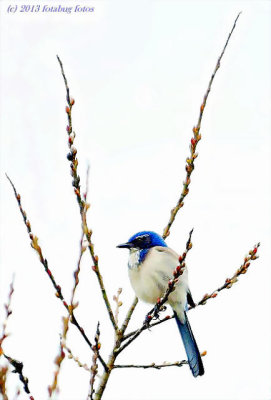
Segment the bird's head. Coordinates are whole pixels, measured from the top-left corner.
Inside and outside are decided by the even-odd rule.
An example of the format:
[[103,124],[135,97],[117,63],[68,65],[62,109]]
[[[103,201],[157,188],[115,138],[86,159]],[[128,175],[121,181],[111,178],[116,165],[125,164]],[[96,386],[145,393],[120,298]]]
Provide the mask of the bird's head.
[[117,247],[120,248],[136,249],[141,250],[149,249],[155,246],[159,246],[166,247],[168,246],[162,237],[156,233],[151,231],[141,231],[132,236],[126,243],[118,245]]

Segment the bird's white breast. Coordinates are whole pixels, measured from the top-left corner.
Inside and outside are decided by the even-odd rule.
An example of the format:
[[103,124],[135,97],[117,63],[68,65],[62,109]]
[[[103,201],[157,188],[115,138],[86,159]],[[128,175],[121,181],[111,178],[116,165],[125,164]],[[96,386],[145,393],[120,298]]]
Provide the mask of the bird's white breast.
[[[162,297],[168,286],[168,281],[173,278],[173,272],[177,265],[179,265],[178,255],[174,251],[167,247],[156,246],[150,249],[143,262],[139,264],[139,252],[133,251],[130,253],[129,264],[129,277],[133,288],[137,297],[148,303],[156,303],[158,298]],[[187,276],[187,271],[185,268],[183,275],[181,275],[174,291],[169,297],[169,304],[177,311],[179,308],[183,310],[186,304],[186,300],[188,287]]]

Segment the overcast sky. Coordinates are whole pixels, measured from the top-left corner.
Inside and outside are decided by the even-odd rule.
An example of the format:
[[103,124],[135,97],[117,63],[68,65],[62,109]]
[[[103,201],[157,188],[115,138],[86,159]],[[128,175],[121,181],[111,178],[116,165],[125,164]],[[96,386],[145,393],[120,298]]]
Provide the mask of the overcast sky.
[[[271,350],[270,261],[271,216],[270,211],[270,133],[271,9],[269,1],[117,1],[47,2],[51,6],[72,7],[71,12],[52,12],[36,1],[26,3],[32,7],[22,9],[24,2],[1,1],[0,29],[1,37],[1,280],[0,305],[6,301],[10,281],[15,272],[15,288],[8,328],[12,335],[5,341],[4,352],[23,362],[33,396],[40,400],[47,399],[47,387],[52,381],[64,308],[54,295],[54,291],[36,255],[32,249],[11,188],[5,177],[5,171],[13,179],[33,228],[56,279],[69,299],[79,252],[80,218],[72,187],[69,169],[65,109],[65,90],[56,55],[61,57],[75,102],[73,117],[82,187],[85,187],[86,169],[90,164],[88,225],[93,229],[93,239],[110,300],[119,287],[123,288],[120,318],[124,316],[134,296],[127,275],[128,252],[115,248],[137,231],[147,229],[162,232],[181,193],[192,130],[197,121],[200,105],[218,57],[238,12],[242,13],[214,82],[202,122],[202,137],[188,195],[172,227],[167,245],[182,253],[190,230],[194,227],[193,247],[187,260],[191,291],[195,301],[219,287],[241,264],[245,255],[260,240],[259,258],[230,290],[225,290],[204,306],[188,313],[192,328],[201,351],[208,350],[204,358],[205,376],[194,379],[188,367],[153,370],[116,370],[112,375],[104,396],[105,400],[270,399]],[[113,335],[88,254],[84,256],[77,295],[79,305],[76,314],[90,337],[94,337],[97,321],[101,322],[101,351],[105,360],[112,347]],[[145,363],[183,360],[185,353],[174,320],[141,335],[119,358],[120,363]],[[86,399],[90,374],[76,366],[72,360],[65,359],[60,382],[60,400]],[[75,330],[71,328],[67,343],[83,362],[90,364],[92,355]],[[150,307],[140,302],[131,323],[131,329],[139,327]],[[11,395],[20,384],[17,375],[7,381]],[[75,11],[76,5],[94,8],[93,12]]]

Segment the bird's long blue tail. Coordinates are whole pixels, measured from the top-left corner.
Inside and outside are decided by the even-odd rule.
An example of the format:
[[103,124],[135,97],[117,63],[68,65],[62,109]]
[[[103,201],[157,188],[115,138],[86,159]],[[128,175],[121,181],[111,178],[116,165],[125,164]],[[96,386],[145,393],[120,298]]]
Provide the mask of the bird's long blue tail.
[[194,377],[204,374],[204,369],[200,353],[192,331],[186,314],[185,312],[185,323],[182,323],[178,317],[177,313],[174,310],[174,314],[177,325],[181,335],[187,356],[189,365]]

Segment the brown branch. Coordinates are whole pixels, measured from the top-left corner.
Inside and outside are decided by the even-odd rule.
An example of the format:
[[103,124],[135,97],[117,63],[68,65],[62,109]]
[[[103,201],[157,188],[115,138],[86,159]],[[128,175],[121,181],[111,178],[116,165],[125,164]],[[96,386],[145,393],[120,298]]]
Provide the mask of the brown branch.
[[152,363],[153,364],[134,365],[133,364],[127,365],[114,365],[114,368],[133,368],[152,369],[158,369],[160,370],[162,368],[174,366],[176,367],[180,367],[189,363],[185,360],[181,360],[183,361],[178,361],[171,363],[166,362],[162,364],[158,364]]
[[[56,369],[54,373],[53,379],[53,383],[48,387],[49,397],[51,398],[54,393],[58,391],[58,378],[59,376],[62,363],[65,357],[65,351],[64,353],[62,342],[60,342],[59,351],[58,355],[56,357],[54,362],[56,366]],[[69,326],[68,325],[70,314],[67,318],[63,317],[63,321],[62,336],[66,339],[67,334]]]
[[114,318],[113,312],[107,294],[104,284],[102,276],[99,269],[98,258],[97,254],[95,256],[94,246],[91,239],[92,231],[88,227],[86,217],[85,219],[83,211],[85,207],[89,207],[89,204],[86,204],[86,201],[82,199],[79,182],[80,182],[80,177],[77,172],[78,164],[78,160],[76,156],[77,150],[74,146],[75,133],[72,126],[72,108],[75,103],[74,99],[71,99],[70,96],[69,89],[62,62],[58,56],[57,57],[60,66],[66,89],[66,98],[68,106],[66,107],[66,111],[68,119],[68,124],[66,128],[69,137],[68,140],[68,144],[70,151],[67,156],[68,160],[71,161],[70,168],[71,166],[71,174],[73,178],[72,184],[74,187],[74,191],[79,205],[82,223],[84,232],[86,236],[88,243],[88,247],[93,263],[94,264],[92,268],[95,273],[99,283],[100,288],[108,313],[110,319],[116,332],[119,329]]
[[10,284],[10,289],[9,291],[7,304],[4,304],[6,314],[2,329],[2,334],[0,338],[0,357],[3,353],[2,345],[4,341],[9,335],[7,332],[7,326],[8,320],[11,314],[12,314],[11,305],[12,296],[14,292],[14,275]]
[[23,363],[14,359],[13,358],[8,356],[5,353],[4,355],[5,357],[14,368],[13,373],[18,373],[20,381],[23,383],[24,391],[28,394],[30,395],[29,398],[30,400],[34,400],[34,397],[31,395],[29,387],[28,382],[28,378],[23,375]]
[[250,265],[250,261],[256,260],[258,257],[257,252],[260,245],[260,243],[256,244],[253,249],[249,251],[249,255],[245,257],[242,265],[237,270],[231,278],[227,278],[222,286],[215,290],[210,294],[205,294],[203,297],[195,306],[207,304],[205,303],[212,298],[215,298],[219,292],[225,289],[229,289],[238,281],[238,277],[241,275],[246,273]]
[[95,337],[95,344],[93,347],[94,354],[93,354],[91,370],[90,387],[89,395],[88,396],[90,400],[93,400],[93,397],[95,392],[94,385],[96,376],[98,372],[97,358],[98,358],[100,346],[101,346],[99,342],[100,334],[99,325],[100,325],[98,321]]
[[119,288],[117,292],[117,293],[118,294],[113,296],[113,300],[115,301],[116,305],[115,313],[114,317],[117,325],[118,323],[119,309],[123,304],[121,300],[120,302],[120,296],[122,292],[122,288]]
[[135,297],[133,302],[130,307],[128,311],[125,319],[120,330],[121,335],[123,336],[128,326],[129,322],[137,304],[138,304],[138,299],[139,298]]
[[[165,362],[162,364],[154,364],[156,363],[137,365],[132,364],[124,365],[114,365],[114,368],[133,368],[152,369],[159,369],[159,370],[166,367],[170,367],[174,366],[176,367],[180,367],[184,365],[188,365],[188,361],[186,360],[181,360],[183,361],[169,362]],[[202,358],[203,357],[206,356],[207,352],[208,351],[205,351],[201,353]]]
[[61,336],[61,345],[64,350],[68,353],[68,358],[73,360],[77,365],[79,367],[84,369],[89,372],[91,372],[91,368],[86,364],[84,364],[80,361],[78,357],[73,354],[71,349],[67,346],[66,341]]
[[228,45],[230,39],[235,28],[238,19],[241,13],[239,13],[236,18],[227,39],[222,51],[218,59],[213,73],[209,82],[207,90],[204,96],[203,101],[200,107],[200,111],[197,124],[193,129],[193,137],[191,138],[190,151],[190,156],[186,160],[186,177],[183,183],[183,190],[179,199],[175,207],[171,210],[171,214],[167,225],[164,229],[163,234],[164,239],[169,236],[171,227],[179,210],[183,207],[184,203],[184,199],[189,192],[189,187],[191,180],[191,175],[194,169],[194,161],[198,155],[196,152],[197,145],[201,138],[200,131],[202,118],[210,91],[211,91],[212,84],[217,72],[220,67],[220,63]]
[[[53,285],[56,290],[56,297],[59,298],[71,317],[71,323],[75,325],[91,349],[92,349],[92,344],[85,333],[83,328],[80,325],[74,315],[72,308],[68,305],[63,296],[61,286],[57,284],[53,275],[51,271],[48,266],[48,261],[43,255],[42,250],[38,243],[38,237],[33,234],[31,229],[31,225],[26,213],[22,207],[21,202],[21,198],[20,194],[18,194],[14,185],[10,178],[6,175],[12,187],[21,213],[29,235],[31,242],[31,246],[37,253],[39,257],[41,263],[44,267],[44,269],[51,281]],[[99,360],[102,364],[105,369],[108,369],[104,361],[99,354]]]

